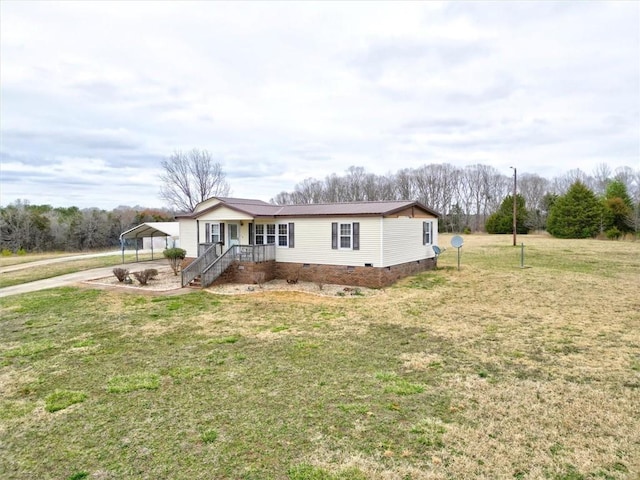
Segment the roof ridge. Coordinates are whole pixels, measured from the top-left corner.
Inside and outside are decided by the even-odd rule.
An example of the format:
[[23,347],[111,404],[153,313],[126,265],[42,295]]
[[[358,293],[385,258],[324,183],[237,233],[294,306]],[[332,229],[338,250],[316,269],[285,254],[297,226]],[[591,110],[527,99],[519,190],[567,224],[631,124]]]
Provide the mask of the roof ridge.
[[281,206],[300,206],[323,205],[333,205],[356,204],[362,204],[385,203],[413,203],[413,200],[363,200],[359,201],[332,202],[312,203],[304,203],[286,204]]

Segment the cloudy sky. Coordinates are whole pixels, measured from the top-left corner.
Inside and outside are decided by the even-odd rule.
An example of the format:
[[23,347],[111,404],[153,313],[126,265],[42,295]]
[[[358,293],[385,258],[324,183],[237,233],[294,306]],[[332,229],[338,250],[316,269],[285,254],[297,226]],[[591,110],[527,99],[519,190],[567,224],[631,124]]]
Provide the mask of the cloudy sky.
[[355,164],[379,175],[429,163],[489,164],[510,176],[509,166],[550,178],[577,167],[590,174],[599,163],[640,169],[640,2],[374,2],[237,2],[31,2],[3,0],[0,4],[0,135],[0,205],[5,205],[19,198],[60,206],[113,208],[119,205],[163,206],[158,194],[160,161],[176,150],[208,149],[224,167],[234,196],[267,199],[309,177],[321,178]]

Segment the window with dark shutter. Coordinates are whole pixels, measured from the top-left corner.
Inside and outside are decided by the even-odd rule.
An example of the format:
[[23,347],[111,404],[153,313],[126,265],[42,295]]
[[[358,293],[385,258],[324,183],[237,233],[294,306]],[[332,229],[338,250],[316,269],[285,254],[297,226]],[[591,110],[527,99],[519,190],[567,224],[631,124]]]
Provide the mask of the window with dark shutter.
[[209,242],[211,237],[210,234],[210,223],[205,223],[205,242],[207,243]]
[[224,223],[220,223],[220,241],[223,245],[226,243],[225,240],[225,225]]
[[332,226],[332,249],[338,249],[338,223],[333,221]]
[[353,225],[352,233],[353,237],[353,250],[359,250],[360,246],[360,241],[359,234],[360,236],[359,227],[359,222],[354,222]]
[[432,243],[432,222],[428,222],[426,221],[424,222],[423,223],[423,245],[428,245]]
[[295,246],[295,238],[294,227],[294,223],[289,223],[288,226],[288,236],[289,234],[288,243],[289,243],[288,247],[290,248],[294,248]]
[[248,224],[249,240],[249,245],[254,245],[254,223],[250,223]]

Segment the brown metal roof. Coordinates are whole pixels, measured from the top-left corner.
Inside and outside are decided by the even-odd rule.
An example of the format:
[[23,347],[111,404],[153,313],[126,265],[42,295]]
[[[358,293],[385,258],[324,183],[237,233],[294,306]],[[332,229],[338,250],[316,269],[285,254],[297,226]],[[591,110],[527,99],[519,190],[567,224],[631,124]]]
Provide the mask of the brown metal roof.
[[429,213],[436,215],[438,214],[417,202],[409,201],[369,201],[367,202],[351,202],[327,204],[284,205],[276,215],[279,216],[329,216],[336,215],[341,216],[346,215],[353,216],[366,215],[364,216],[379,215],[389,215],[401,210],[414,206],[417,206]]
[[195,218],[223,206],[257,217],[284,217],[307,216],[378,216],[389,215],[407,208],[415,206],[434,216],[440,216],[437,212],[415,201],[378,201],[313,204],[287,205],[274,205],[260,200],[238,199],[227,197],[218,197],[221,203],[199,212],[179,216],[183,218]]

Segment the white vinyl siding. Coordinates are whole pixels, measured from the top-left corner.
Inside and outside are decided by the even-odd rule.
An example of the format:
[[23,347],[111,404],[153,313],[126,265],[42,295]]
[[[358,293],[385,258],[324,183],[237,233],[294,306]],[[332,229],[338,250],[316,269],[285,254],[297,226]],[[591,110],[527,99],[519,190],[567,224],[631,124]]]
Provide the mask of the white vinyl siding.
[[225,207],[220,207],[198,217],[201,224],[208,222],[214,223],[217,222],[225,222],[238,223],[241,221],[245,222],[252,221],[252,217],[250,215]]
[[[280,262],[288,262],[353,266],[363,266],[367,263],[373,264],[374,268],[380,266],[380,217],[326,217],[322,218],[304,217],[287,219],[295,224],[295,248],[278,248],[276,252],[276,260]],[[359,222],[359,250],[332,248],[332,223],[343,224],[348,223],[352,225],[352,247],[353,245],[353,222]]]
[[[265,243],[278,244],[280,236],[285,234],[279,231],[279,224],[288,226],[291,222],[295,227],[295,247],[291,248],[292,235],[291,226],[287,228],[289,235],[287,244],[290,248],[276,248],[276,260],[282,262],[359,266],[370,264],[375,267],[384,267],[434,257],[432,245],[438,245],[437,218],[384,218],[377,216],[370,217],[313,217],[266,219],[256,219],[254,229],[257,244]],[[201,243],[207,243],[205,236],[205,223],[243,223],[240,227],[240,244],[245,245],[250,244],[248,224],[254,220],[249,216],[227,208],[222,207],[199,217],[200,232],[199,239]],[[179,219],[180,227],[180,245],[186,250],[189,257],[196,257],[198,250],[198,238],[195,219]],[[340,237],[340,224],[351,224],[351,248],[332,248],[332,223],[338,224],[337,233]],[[424,245],[423,221],[432,221],[431,238],[431,245]],[[358,224],[359,249],[354,249],[354,223]]]
[[181,247],[187,251],[187,257],[197,257],[197,242],[196,221],[189,219],[179,219],[180,243]]
[[[198,218],[200,227],[200,243],[211,243],[211,225],[225,223],[224,233],[225,237],[229,236],[228,227],[228,223],[234,223],[240,225],[239,233],[240,237],[239,242],[244,245],[249,243],[248,228],[248,224],[254,220],[250,215],[242,213],[226,207],[220,207],[203,215]],[[206,223],[210,223],[209,239],[206,235]],[[228,246],[228,238],[221,238],[220,241],[223,241],[226,249]],[[222,228],[219,228],[219,235],[222,237]],[[195,224],[196,220],[190,220]]]
[[[437,219],[432,219],[399,217],[401,218],[384,218],[383,221],[383,250],[384,266],[388,266],[435,257],[431,245],[437,244]],[[432,244],[424,245],[423,221],[433,221],[433,226],[431,236]]]

